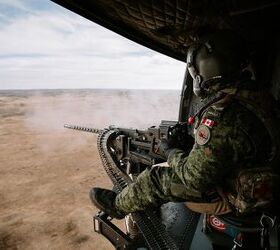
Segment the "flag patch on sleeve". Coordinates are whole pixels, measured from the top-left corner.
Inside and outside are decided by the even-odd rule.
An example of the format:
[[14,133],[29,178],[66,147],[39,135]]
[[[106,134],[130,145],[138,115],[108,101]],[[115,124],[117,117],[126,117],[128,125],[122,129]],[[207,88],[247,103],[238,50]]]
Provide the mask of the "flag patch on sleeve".
[[201,124],[203,124],[210,128],[211,128],[216,125],[218,124],[216,122],[212,120],[207,118],[203,118]]

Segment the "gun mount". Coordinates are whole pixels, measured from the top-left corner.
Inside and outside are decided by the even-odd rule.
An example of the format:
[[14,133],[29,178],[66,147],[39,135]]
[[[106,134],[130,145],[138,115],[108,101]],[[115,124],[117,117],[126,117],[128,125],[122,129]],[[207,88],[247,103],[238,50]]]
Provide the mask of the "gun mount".
[[[144,130],[122,128],[111,126],[104,130],[72,125],[65,125],[66,128],[87,132],[99,134],[97,144],[103,167],[113,183],[113,189],[117,192],[119,192],[130,183],[146,168],[158,163],[166,161],[165,157],[157,153],[160,140],[165,138],[172,137],[179,141],[178,146],[186,147],[193,143],[179,138],[191,138],[188,134],[187,124],[173,121],[162,121],[158,128],[154,126]],[[199,217],[199,215],[190,211],[182,204],[169,204],[166,208],[166,210],[172,211],[172,215],[167,212],[148,210],[141,212],[134,213],[126,217],[126,226],[127,232],[125,233],[113,224],[110,217],[101,211],[94,216],[94,223],[95,231],[101,234],[105,237],[114,245],[116,249],[136,249],[140,247],[151,249],[183,249],[191,243]],[[172,222],[177,231],[172,233],[173,228],[167,226],[162,222],[161,214],[165,214],[165,217],[170,219],[170,214],[174,218]],[[180,228],[180,234],[176,234]],[[181,214],[188,215],[182,217]]]

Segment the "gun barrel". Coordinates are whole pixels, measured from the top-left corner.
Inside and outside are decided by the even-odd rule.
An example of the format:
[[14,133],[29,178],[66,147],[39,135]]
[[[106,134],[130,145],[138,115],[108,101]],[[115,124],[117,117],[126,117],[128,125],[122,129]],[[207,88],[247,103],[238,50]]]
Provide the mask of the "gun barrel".
[[76,130],[81,131],[87,132],[94,133],[98,134],[104,130],[100,129],[99,129],[87,127],[75,125],[66,124],[65,123],[64,128]]

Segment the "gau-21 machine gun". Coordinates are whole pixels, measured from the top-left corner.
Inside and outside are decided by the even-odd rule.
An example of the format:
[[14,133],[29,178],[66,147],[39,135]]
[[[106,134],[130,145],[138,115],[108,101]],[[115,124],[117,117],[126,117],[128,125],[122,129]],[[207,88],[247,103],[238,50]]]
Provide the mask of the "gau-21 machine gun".
[[121,169],[128,174],[135,172],[135,165],[142,165],[149,166],[166,161],[165,157],[160,154],[158,149],[160,141],[163,139],[167,139],[172,140],[173,144],[180,148],[184,148],[185,146],[190,145],[191,138],[188,134],[188,127],[187,123],[179,123],[175,121],[169,121],[163,120],[158,127],[152,126],[145,130],[130,128],[126,128],[111,126],[105,129],[98,129],[73,125],[64,125],[65,128],[98,134],[102,134],[109,131],[114,132],[114,136],[110,139],[110,152],[122,166],[129,164],[129,165],[133,164],[133,168],[125,169]]
[[[159,144],[162,139],[167,139],[178,148],[183,148],[187,150],[193,143],[192,137],[188,135],[188,127],[187,123],[181,123],[174,121],[167,121],[163,120],[158,127],[152,126],[145,130],[125,128],[110,126],[104,130],[72,125],[65,125],[64,127],[70,129],[99,134],[97,144],[102,163],[105,170],[113,183],[113,189],[118,193],[129,184],[133,182],[138,175],[146,168],[166,161],[165,157],[159,153]],[[141,248],[156,249],[160,250],[165,249],[181,249],[180,244],[185,247],[191,242],[199,216],[192,213],[183,220],[184,234],[180,234],[184,240],[172,236],[167,230],[160,217],[160,211],[145,210],[147,211],[134,213],[126,217],[126,234],[111,222],[111,218],[101,210],[94,218],[94,225],[95,231],[101,234],[105,237],[113,244],[116,249],[134,249]],[[178,214],[182,214],[182,209],[185,214],[185,206],[178,207],[178,206],[166,210],[172,210],[172,216],[176,210]],[[164,216],[170,217],[168,214]]]

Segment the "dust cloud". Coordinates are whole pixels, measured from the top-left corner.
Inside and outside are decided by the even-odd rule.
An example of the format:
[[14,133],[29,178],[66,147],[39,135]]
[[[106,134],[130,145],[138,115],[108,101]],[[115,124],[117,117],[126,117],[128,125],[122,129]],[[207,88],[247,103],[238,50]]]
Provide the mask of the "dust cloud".
[[110,249],[114,249],[104,238],[93,232],[92,217],[97,211],[89,201],[88,192],[92,186],[98,186],[110,188],[111,184],[101,164],[96,146],[96,135],[66,129],[62,126],[66,123],[102,128],[112,125],[127,127],[146,128],[152,125],[158,125],[162,119],[169,120],[176,120],[178,114],[179,100],[179,91],[113,90],[46,90],[44,91],[4,91],[0,92],[0,224],[0,249],[98,249]]
[[26,121],[28,125],[36,129],[51,130],[62,130],[63,124],[70,123],[100,128],[108,127],[108,125],[112,125],[144,128],[153,125],[158,125],[161,119],[167,119],[176,120],[178,115],[179,99],[179,92],[172,90],[167,91],[159,90],[160,91],[152,90],[90,90],[81,90],[70,93],[62,90],[60,95],[54,96],[47,92],[43,95],[39,93],[33,93],[32,102],[27,103],[27,108]]

